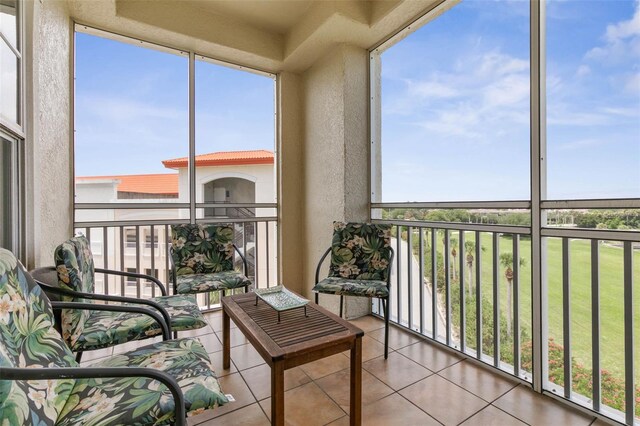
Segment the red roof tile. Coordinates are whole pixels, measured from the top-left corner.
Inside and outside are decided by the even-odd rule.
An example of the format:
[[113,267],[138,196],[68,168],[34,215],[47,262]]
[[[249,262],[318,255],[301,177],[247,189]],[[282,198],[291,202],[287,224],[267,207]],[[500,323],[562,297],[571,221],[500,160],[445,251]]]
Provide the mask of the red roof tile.
[[89,181],[104,180],[119,180],[120,182],[117,187],[117,192],[125,192],[168,195],[178,195],[178,173],[172,174],[151,174],[129,175],[99,176],[76,177],[76,183]]
[[[218,152],[200,155],[196,156],[196,167],[201,166],[216,166],[237,165],[274,164],[274,155],[272,151],[264,150],[249,150],[247,151],[240,151]],[[166,160],[162,162],[165,167],[173,169],[187,167],[188,157],[179,158]]]

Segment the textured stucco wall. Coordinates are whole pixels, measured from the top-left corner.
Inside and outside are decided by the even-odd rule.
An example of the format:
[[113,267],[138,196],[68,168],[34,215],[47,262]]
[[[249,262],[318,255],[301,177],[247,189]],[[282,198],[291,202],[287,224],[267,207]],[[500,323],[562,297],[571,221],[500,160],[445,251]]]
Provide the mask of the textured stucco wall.
[[[304,221],[305,249],[305,293],[310,296],[310,290],[313,285],[316,265],[325,249],[330,245],[334,220],[363,221],[368,218],[368,157],[367,107],[368,85],[367,50],[340,44],[304,74],[305,148],[304,155],[305,173],[304,202],[306,210]],[[368,306],[366,299],[352,299],[346,301],[347,316],[355,316],[366,311]],[[321,304],[337,312],[339,297],[321,295]],[[324,264],[322,270],[324,275],[328,266]]]
[[31,2],[32,13],[27,27],[31,45],[26,58],[32,62],[28,68],[27,80],[33,85],[27,96],[29,114],[28,141],[32,167],[27,172],[33,184],[28,186],[31,193],[26,195],[31,202],[33,217],[28,222],[32,232],[34,261],[36,265],[48,265],[53,263],[53,251],[58,244],[72,235],[72,194],[71,175],[72,154],[70,134],[70,84],[71,26],[66,2],[49,0],[44,2],[37,1]]
[[280,205],[279,214],[280,277],[283,284],[296,292],[304,293],[308,291],[303,280],[303,266],[305,249],[304,245],[303,222],[305,207],[303,200],[304,179],[303,170],[304,132],[304,121],[302,91],[302,78],[298,75],[283,71],[278,78],[278,105],[279,163],[278,168],[279,180],[278,197]]

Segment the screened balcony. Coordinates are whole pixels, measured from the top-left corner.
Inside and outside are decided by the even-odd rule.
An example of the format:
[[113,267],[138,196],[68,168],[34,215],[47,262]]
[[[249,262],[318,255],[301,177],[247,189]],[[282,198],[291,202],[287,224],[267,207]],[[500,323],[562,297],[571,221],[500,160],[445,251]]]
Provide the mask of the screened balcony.
[[[52,264],[54,247],[77,232],[88,236],[97,266],[146,273],[169,282],[170,225],[180,223],[234,223],[234,242],[249,261],[248,275],[257,289],[282,284],[311,300],[316,264],[331,241],[333,220],[391,224],[395,258],[391,278],[391,354],[386,362],[381,357],[383,308],[377,299],[346,298],[344,315],[364,330],[363,424],[588,424],[604,422],[632,425],[640,423],[640,290],[640,111],[638,1],[600,2],[349,1],[227,1],[59,0],[43,2],[0,0],[3,67],[0,125],[2,172],[1,245],[14,251],[29,269]],[[219,293],[197,296],[210,324],[198,335],[213,359],[224,390],[237,400],[228,406],[191,420],[193,424],[268,423],[268,374],[252,347],[239,333],[233,335],[232,369],[221,369]],[[286,379],[289,423],[340,424],[349,422],[343,389],[348,378],[347,354],[291,370]],[[154,288],[129,278],[96,276],[97,292],[145,298],[156,296]],[[136,346],[129,344],[85,356],[84,363]],[[337,313],[340,298],[321,295],[320,304]]]

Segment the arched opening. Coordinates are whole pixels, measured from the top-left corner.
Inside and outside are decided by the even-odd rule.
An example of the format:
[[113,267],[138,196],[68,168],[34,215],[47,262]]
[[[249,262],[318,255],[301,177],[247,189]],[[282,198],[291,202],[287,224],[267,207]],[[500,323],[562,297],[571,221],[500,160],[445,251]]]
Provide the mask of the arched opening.
[[[255,182],[241,178],[235,177],[229,177],[227,178],[215,179],[204,184],[204,203],[255,203]],[[246,217],[255,217],[255,209],[251,208],[217,208],[205,208],[205,217],[229,217],[233,218]]]

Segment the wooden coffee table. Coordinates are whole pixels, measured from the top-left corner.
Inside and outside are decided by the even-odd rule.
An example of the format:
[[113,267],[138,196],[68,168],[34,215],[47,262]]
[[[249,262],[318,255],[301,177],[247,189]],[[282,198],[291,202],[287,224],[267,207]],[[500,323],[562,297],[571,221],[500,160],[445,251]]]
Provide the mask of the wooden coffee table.
[[221,301],[223,309],[223,367],[227,370],[230,366],[230,320],[231,318],[271,368],[271,425],[284,425],[284,371],[291,368],[345,351],[350,349],[350,425],[361,425],[362,341],[363,331],[314,303],[307,304],[307,318],[301,309],[295,309],[281,313],[281,320],[279,324],[277,312],[265,303],[256,303],[256,296],[252,293],[224,297]]

